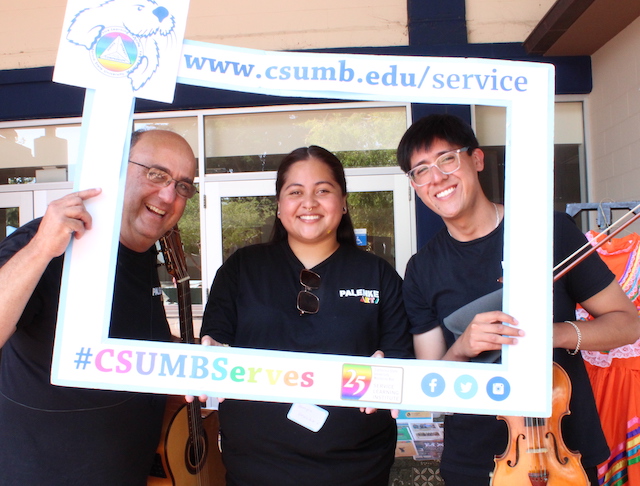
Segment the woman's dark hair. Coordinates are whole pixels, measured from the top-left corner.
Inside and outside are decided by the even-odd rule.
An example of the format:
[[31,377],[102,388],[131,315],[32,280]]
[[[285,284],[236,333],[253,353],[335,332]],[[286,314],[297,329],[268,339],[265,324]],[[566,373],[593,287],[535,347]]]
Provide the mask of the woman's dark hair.
[[[287,174],[291,166],[298,162],[312,159],[316,159],[326,164],[331,171],[335,180],[340,187],[343,195],[347,195],[346,179],[343,166],[339,159],[332,153],[321,147],[312,145],[308,147],[301,147],[294,150],[283,158],[278,168],[276,182],[276,199],[279,199]],[[338,243],[347,245],[356,246],[356,240],[353,225],[348,211],[343,214],[336,233]],[[270,241],[275,242],[287,239],[287,232],[280,219],[276,216],[275,221]]]
[[397,158],[399,166],[405,173],[411,169],[411,157],[416,151],[424,149],[428,150],[435,139],[441,139],[451,144],[469,148],[467,153],[471,154],[480,145],[470,125],[457,116],[448,114],[431,114],[420,119],[411,125],[402,137],[397,150]]

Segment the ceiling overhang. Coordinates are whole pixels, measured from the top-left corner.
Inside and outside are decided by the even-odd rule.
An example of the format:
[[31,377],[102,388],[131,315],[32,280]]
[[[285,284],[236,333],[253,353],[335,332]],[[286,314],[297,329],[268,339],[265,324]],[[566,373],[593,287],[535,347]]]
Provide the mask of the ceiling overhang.
[[636,0],[557,0],[524,42],[525,50],[532,55],[555,56],[590,56],[640,16],[640,1]]

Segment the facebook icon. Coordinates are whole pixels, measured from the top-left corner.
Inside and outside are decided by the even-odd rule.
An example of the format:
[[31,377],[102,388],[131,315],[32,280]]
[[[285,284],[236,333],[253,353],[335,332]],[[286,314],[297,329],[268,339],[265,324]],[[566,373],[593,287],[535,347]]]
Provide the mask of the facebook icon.
[[440,395],[444,392],[445,387],[445,383],[443,377],[436,373],[429,373],[422,379],[421,386],[422,390],[427,396],[432,397],[436,397]]

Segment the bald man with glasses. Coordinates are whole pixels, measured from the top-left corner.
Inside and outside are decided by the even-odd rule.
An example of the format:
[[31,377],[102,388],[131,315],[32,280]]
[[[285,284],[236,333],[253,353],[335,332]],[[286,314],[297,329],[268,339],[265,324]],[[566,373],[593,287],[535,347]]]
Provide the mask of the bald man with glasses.
[[[51,203],[44,216],[21,227],[0,243],[0,343],[3,347],[0,372],[0,483],[4,485],[42,484],[91,485],[146,485],[160,435],[165,397],[148,394],[60,387],[50,385],[50,371],[64,254],[71,238],[81,238],[94,224],[83,202],[100,194],[100,189],[87,189],[66,196]],[[158,275],[155,242],[178,222],[189,198],[197,192],[193,183],[196,172],[196,161],[190,145],[180,135],[164,130],[136,131],[132,137],[126,181],[109,337],[166,341],[171,337],[163,306]]]

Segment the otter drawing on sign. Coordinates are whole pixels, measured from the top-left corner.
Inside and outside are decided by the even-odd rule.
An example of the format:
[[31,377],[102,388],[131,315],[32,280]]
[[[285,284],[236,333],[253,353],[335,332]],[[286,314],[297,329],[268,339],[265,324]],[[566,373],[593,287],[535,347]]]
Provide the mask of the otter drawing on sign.
[[135,92],[149,81],[160,65],[160,51],[159,42],[167,42],[173,37],[176,21],[169,9],[153,0],[109,0],[97,6],[83,9],[74,16],[65,37],[69,42],[89,49],[93,66],[105,75],[112,77],[128,77]]

